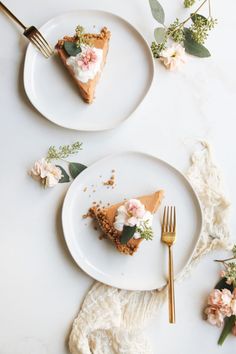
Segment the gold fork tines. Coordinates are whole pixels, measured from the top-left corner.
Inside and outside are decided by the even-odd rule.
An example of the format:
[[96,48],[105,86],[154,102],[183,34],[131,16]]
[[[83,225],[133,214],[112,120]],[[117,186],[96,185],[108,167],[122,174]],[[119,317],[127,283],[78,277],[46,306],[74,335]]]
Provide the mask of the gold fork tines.
[[18,25],[22,27],[24,31],[23,33],[34,46],[36,46],[39,51],[47,58],[48,58],[53,54],[53,50],[52,48],[36,27],[32,26],[31,26],[27,28],[10,10],[1,2],[0,1],[0,6],[7,15],[15,21]]
[[176,208],[172,206],[168,206],[164,208],[164,212],[162,226],[162,233],[161,238],[162,242],[166,243],[168,247],[169,253],[169,279],[168,284],[169,304],[169,322],[171,323],[175,323],[175,309],[174,286],[174,280],[173,261],[172,246],[176,240]]

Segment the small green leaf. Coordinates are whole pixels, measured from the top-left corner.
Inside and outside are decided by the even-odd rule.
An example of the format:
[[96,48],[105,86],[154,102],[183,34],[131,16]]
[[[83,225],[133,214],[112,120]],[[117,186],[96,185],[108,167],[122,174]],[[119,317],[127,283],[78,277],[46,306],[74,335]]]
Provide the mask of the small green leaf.
[[161,27],[159,27],[154,30],[154,35],[156,43],[159,44],[164,42],[166,33],[165,29]]
[[55,166],[57,167],[61,170],[62,174],[62,176],[60,180],[59,179],[59,183],[65,183],[70,182],[70,180],[69,176],[65,170],[64,169],[64,168],[58,165]]
[[69,170],[72,177],[73,178],[75,179],[83,170],[87,168],[87,166],[83,165],[83,164],[71,162],[70,164],[69,162]]
[[230,317],[226,317],[224,322],[224,327],[221,334],[219,339],[218,342],[219,345],[222,345],[224,342],[229,333],[231,333],[232,329],[234,326],[236,318],[234,315]]
[[206,57],[210,57],[211,55],[207,48],[203,46],[204,45],[198,43],[192,38],[191,31],[187,28],[185,28],[184,31],[185,35],[184,46],[187,53],[195,56],[203,58]]
[[65,41],[64,44],[64,48],[68,55],[71,56],[75,56],[81,52],[81,48],[79,46],[78,48],[75,42],[73,42]]
[[134,226],[127,226],[125,225],[121,234],[120,243],[123,244],[127,244],[127,243],[133,236],[136,230],[136,225]]
[[165,15],[164,10],[161,4],[156,0],[149,0],[150,8],[151,6],[151,11],[153,16],[160,24],[164,24],[165,19]]
[[190,15],[193,22],[194,23],[199,19],[205,20],[204,21],[204,23],[207,24],[207,18],[204,16],[200,14],[194,13],[193,13]]

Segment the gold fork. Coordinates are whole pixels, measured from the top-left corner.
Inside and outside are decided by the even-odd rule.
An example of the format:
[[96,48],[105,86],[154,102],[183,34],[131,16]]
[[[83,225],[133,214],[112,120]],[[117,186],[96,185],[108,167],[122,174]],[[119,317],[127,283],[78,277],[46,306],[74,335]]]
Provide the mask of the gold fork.
[[174,280],[173,261],[172,246],[176,240],[176,208],[171,206],[171,207],[168,206],[164,208],[164,212],[162,226],[162,233],[161,238],[162,242],[166,243],[168,247],[169,253],[169,277],[168,284],[169,304],[169,322],[171,323],[175,323],[175,308],[174,285]]
[[37,29],[37,28],[33,26],[27,27],[5,6],[1,1],[0,3],[0,8],[2,8],[5,13],[11,18],[19,25],[23,28],[24,32],[23,33],[29,40],[34,46],[36,46],[39,51],[47,58],[49,58],[53,53],[53,49],[42,35]]

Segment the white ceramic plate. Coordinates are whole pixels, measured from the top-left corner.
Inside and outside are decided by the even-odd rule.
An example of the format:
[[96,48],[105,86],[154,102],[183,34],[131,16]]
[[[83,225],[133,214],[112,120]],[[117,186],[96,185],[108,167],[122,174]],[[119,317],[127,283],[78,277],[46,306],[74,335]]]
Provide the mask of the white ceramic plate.
[[111,30],[112,36],[106,64],[96,91],[96,98],[92,105],[85,104],[80,97],[76,86],[56,55],[47,60],[30,44],[27,50],[24,69],[24,85],[28,98],[38,111],[48,119],[56,124],[67,128],[86,131],[96,131],[110,129],[124,121],[135,111],[149,90],[154,76],[154,66],[151,52],[147,43],[139,32],[130,24],[119,16],[107,12],[94,10],[82,10],[65,13],[52,19],[39,29],[52,46],[65,35],[74,35],[74,31],[77,25],[81,24],[89,32],[98,32],[104,25]]
[[[165,162],[153,156],[137,152],[125,152],[109,156],[95,163],[82,172],[75,180],[70,187],[65,198],[62,214],[62,221],[65,239],[71,254],[77,264],[90,276],[106,284],[119,288],[133,290],[149,290],[157,288],[165,284],[167,273],[167,247],[160,242],[160,235],[161,229],[160,222],[162,217],[164,205],[175,205],[177,209],[177,241],[174,247],[174,259],[175,275],[180,272],[189,260],[200,235],[202,224],[202,215],[200,206],[197,196],[186,178],[177,170]],[[109,240],[99,240],[100,232],[95,230],[91,218],[84,219],[82,215],[86,214],[93,202],[116,203],[126,198],[130,198],[151,193],[159,189],[165,189],[165,198],[159,211],[155,214],[153,226],[155,236],[152,241],[143,241],[137,253],[132,256],[120,254]],[[113,189],[103,185],[103,181],[108,180],[113,169],[115,169],[116,181],[116,187]]]

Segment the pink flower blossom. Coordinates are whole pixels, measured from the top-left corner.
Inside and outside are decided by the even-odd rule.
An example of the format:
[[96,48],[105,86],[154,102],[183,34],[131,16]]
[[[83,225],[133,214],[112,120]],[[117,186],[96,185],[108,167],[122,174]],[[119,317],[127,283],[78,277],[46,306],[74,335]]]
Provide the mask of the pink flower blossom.
[[217,289],[213,289],[208,298],[208,305],[215,305],[219,307],[227,306],[231,306],[230,305],[232,298],[232,293],[227,289],[219,290]]
[[139,200],[135,199],[130,199],[125,203],[125,207],[130,217],[138,218],[142,218],[144,216],[145,212],[145,207]]
[[[208,298],[208,305],[206,309],[205,308],[205,312],[207,315],[207,319],[212,325],[216,325],[219,326],[222,324],[225,317],[231,317],[232,315],[236,315],[236,289],[234,289],[233,293],[229,292],[231,291],[227,289],[217,290],[219,289],[213,289]],[[236,334],[236,330],[235,328],[235,332]]]
[[61,170],[59,168],[52,164],[47,162],[43,157],[42,159],[35,162],[33,167],[29,172],[30,176],[39,181],[46,187],[52,187],[56,185],[58,183],[62,176]]
[[180,64],[187,62],[186,61],[185,52],[185,48],[184,48],[179,44],[173,44],[172,46],[162,51],[160,55],[160,60],[162,61],[166,68],[172,71],[181,65]]
[[96,63],[97,59],[97,56],[93,48],[89,47],[88,47],[79,55],[78,64],[84,72],[90,69],[91,65],[92,64]]
[[215,306],[208,306],[205,310],[205,312],[207,316],[207,320],[211,325],[215,325],[219,327],[221,327],[223,324],[224,320],[224,316],[219,309]]

